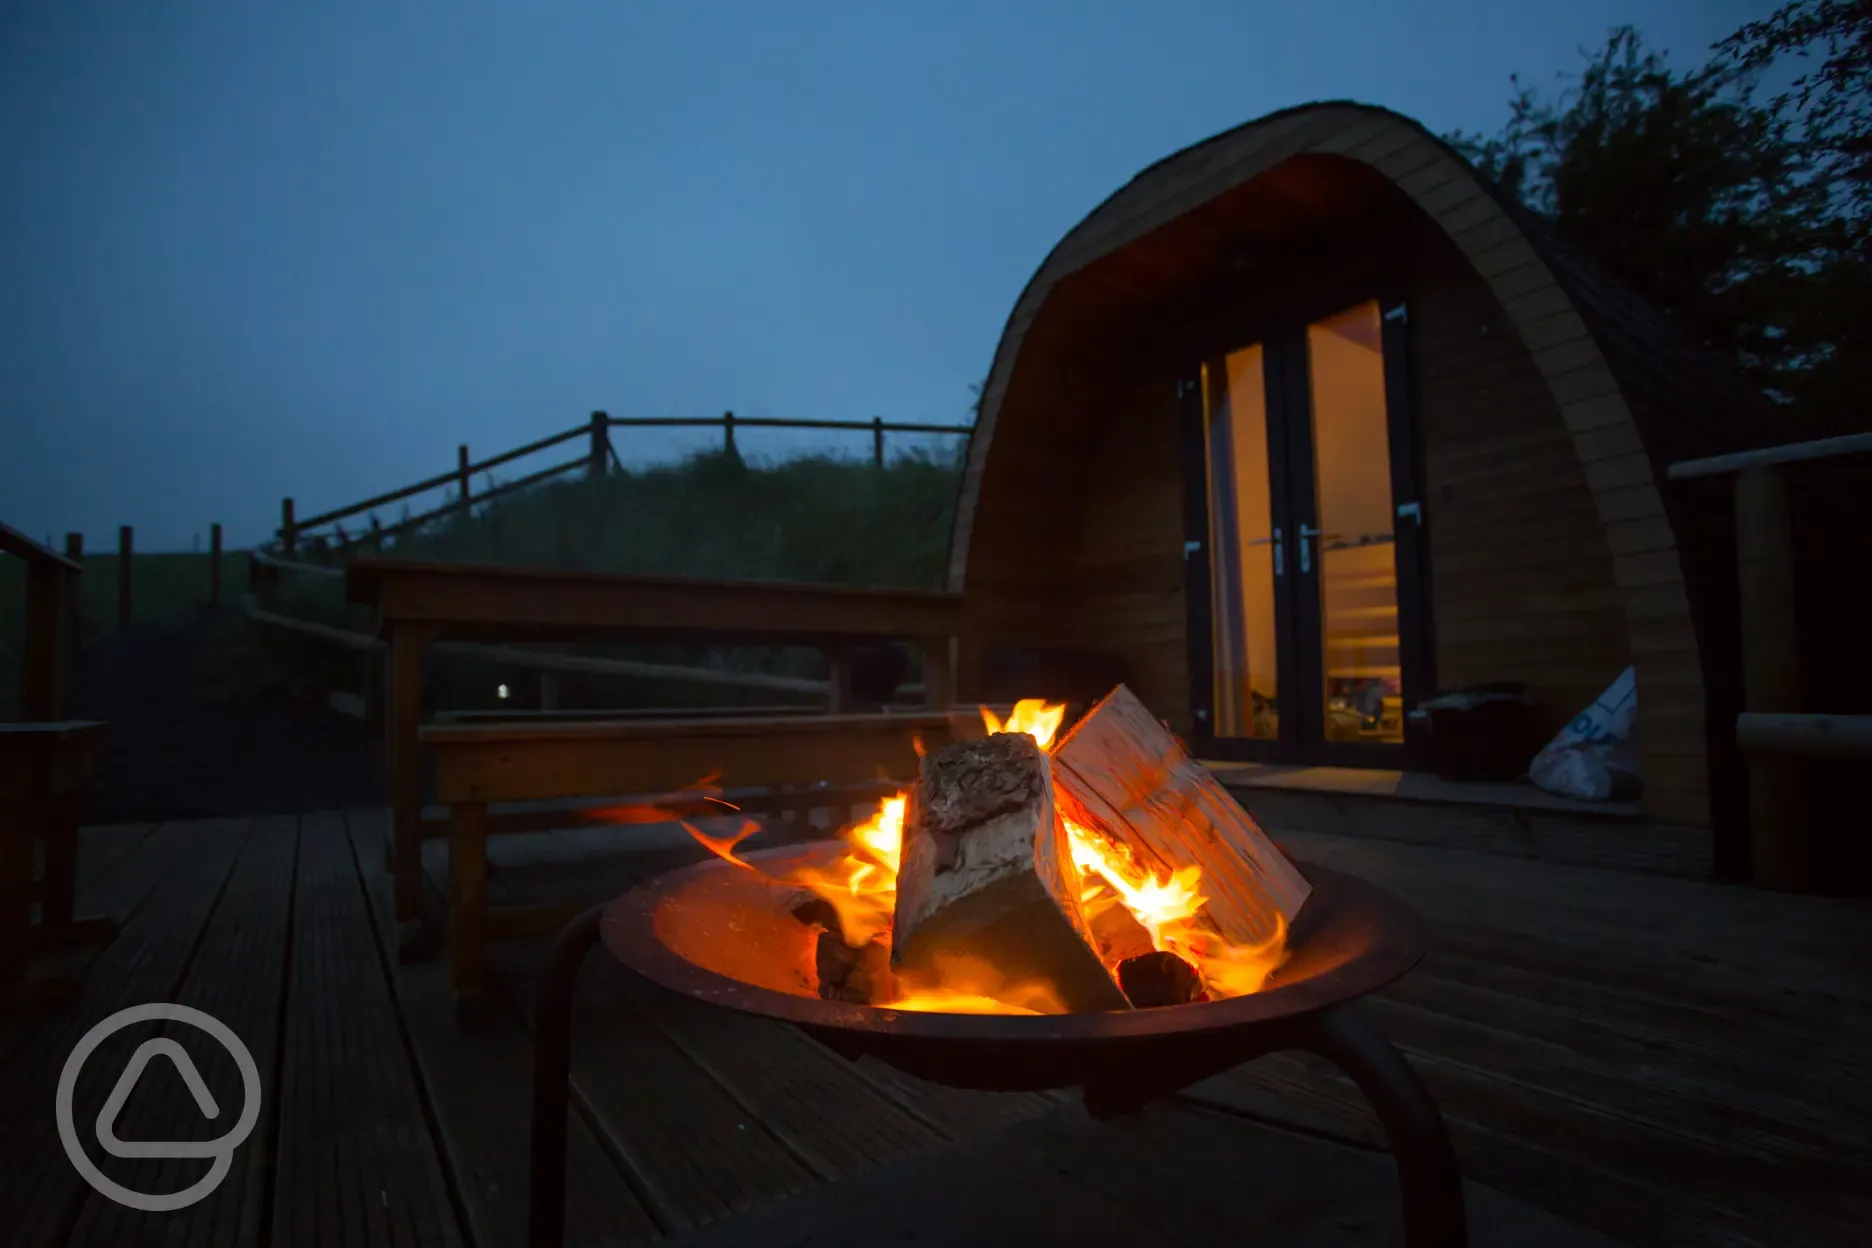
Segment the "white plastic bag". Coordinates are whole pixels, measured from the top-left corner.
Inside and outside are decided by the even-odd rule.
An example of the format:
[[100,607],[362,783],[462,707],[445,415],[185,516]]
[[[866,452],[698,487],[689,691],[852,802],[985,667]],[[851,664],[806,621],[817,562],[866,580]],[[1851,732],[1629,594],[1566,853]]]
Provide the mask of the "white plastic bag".
[[1592,704],[1578,715],[1538,753],[1529,768],[1529,778],[1538,786],[1557,795],[1600,801],[1637,790],[1640,780],[1634,733],[1637,702],[1635,669],[1629,666]]

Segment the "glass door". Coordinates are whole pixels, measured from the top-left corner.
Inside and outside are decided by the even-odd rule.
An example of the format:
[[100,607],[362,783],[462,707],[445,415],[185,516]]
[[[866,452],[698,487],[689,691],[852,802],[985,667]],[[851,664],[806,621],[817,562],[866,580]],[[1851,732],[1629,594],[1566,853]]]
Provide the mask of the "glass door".
[[1192,477],[1200,473],[1199,505],[1190,509],[1191,640],[1196,746],[1218,757],[1399,766],[1404,760],[1408,705],[1419,695],[1421,630],[1415,569],[1418,512],[1402,380],[1404,307],[1372,299],[1301,324],[1280,326],[1259,342],[1206,362],[1188,395]]

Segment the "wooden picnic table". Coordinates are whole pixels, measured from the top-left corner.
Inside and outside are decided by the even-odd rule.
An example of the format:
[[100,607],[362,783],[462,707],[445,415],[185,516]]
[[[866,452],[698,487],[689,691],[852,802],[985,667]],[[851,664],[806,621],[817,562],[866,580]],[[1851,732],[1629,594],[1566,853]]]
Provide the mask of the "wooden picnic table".
[[[346,570],[347,599],[373,609],[377,633],[387,644],[384,711],[387,776],[393,813],[392,864],[396,882],[396,915],[407,948],[421,919],[421,668],[424,650],[435,641],[668,643],[672,642],[817,647],[827,654],[832,673],[829,712],[848,711],[850,649],[867,642],[902,641],[917,645],[923,654],[925,705],[943,709],[953,702],[953,652],[961,626],[963,597],[955,593],[778,582],[727,581],[369,558],[354,560]],[[789,732],[789,720],[766,720],[775,737]],[[698,777],[671,775],[665,783],[674,788]]]

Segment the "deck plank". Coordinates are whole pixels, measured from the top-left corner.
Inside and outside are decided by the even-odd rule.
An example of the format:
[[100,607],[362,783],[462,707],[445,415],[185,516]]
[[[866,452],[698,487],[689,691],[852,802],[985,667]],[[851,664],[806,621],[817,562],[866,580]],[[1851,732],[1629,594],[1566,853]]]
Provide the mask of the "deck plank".
[[[170,850],[178,856],[153,890],[160,903],[135,905],[117,938],[92,958],[75,1004],[46,1014],[0,1072],[0,1120],[9,1126],[0,1136],[0,1173],[8,1177],[0,1189],[0,1225],[7,1228],[8,1242],[23,1248],[49,1248],[62,1240],[90,1190],[67,1157],[58,1139],[53,1098],[66,1060],[84,1034],[111,1014],[132,1005],[173,1000],[196,941],[250,832],[248,819],[178,826],[176,836],[155,847],[150,864],[158,867]],[[73,1109],[82,1142],[96,1144],[88,1129],[136,1047],[149,1037],[147,1028],[131,1027],[106,1040],[83,1066],[74,1089]],[[125,876],[114,900],[136,892],[136,883]]]
[[[685,835],[653,824],[626,829],[579,829],[496,839],[490,846],[490,879],[511,897],[532,901],[577,900],[596,903],[618,895],[653,875],[701,860],[706,855]],[[851,1065],[838,1057],[837,1066],[857,1077],[916,1121],[951,1139],[967,1139],[1039,1116],[1073,1097],[1070,1093],[1025,1093],[981,1092],[947,1087],[901,1073],[870,1058]],[[777,827],[748,842],[750,851],[781,840],[788,832]],[[783,1031],[816,1051],[830,1053],[795,1029]],[[435,885],[440,888],[443,857],[433,856]],[[721,832],[735,821],[724,820]]]
[[81,893],[94,883],[122,858],[133,851],[161,825],[155,822],[142,822],[81,827],[79,842],[77,885]]
[[[1380,1026],[1406,1053],[1444,1109],[1469,1175],[1638,1243],[1825,1244],[1863,1243],[1872,1203],[1854,1194],[1872,1162],[1861,1125],[1872,1113],[1864,1050],[1872,1025],[1864,1004],[1872,912],[1863,906],[1428,846],[1275,829],[1274,838],[1296,856],[1354,872],[1397,892],[1431,918],[1433,950],[1424,967],[1368,1003]],[[1372,1114],[1350,1082],[1318,1061],[1284,1056],[1251,1063],[1190,1092],[1251,1112],[1288,1120],[1366,1142],[1378,1138]]]
[[[522,1021],[504,1010],[482,1028],[463,1033],[453,1023],[453,991],[446,961],[438,957],[408,964],[391,955],[383,959],[436,1116],[445,1162],[463,1199],[471,1241],[482,1248],[521,1244],[525,1239],[529,1156],[525,1146],[531,1120],[532,1043]],[[566,1243],[573,1248],[643,1243],[658,1237],[659,1227],[584,1120],[574,1114],[569,1125]],[[391,876],[381,869],[388,811],[351,812],[348,819],[356,861],[361,865],[373,907],[380,951],[394,948],[394,896]]]
[[285,1012],[283,1073],[279,1102],[279,1144],[271,1242],[331,1248],[370,1244],[459,1246],[463,1240],[371,931],[364,897],[341,814],[305,815],[301,833],[298,882],[292,922],[292,967]]
[[[698,1003],[644,981],[608,959],[597,959],[588,971],[679,1048],[825,1180],[836,1180],[881,1163],[916,1154],[954,1138],[898,1101],[853,1066],[795,1028]],[[534,867],[554,861],[576,861],[585,898],[614,896],[642,877],[631,862],[591,855],[587,837],[542,835],[503,858],[502,885],[520,902],[564,901],[568,881],[535,870],[513,871],[521,862]]]
[[[871,1248],[875,1245],[970,1244],[1208,1245],[1243,1242],[1279,1248],[1368,1248],[1400,1242],[1395,1168],[1389,1158],[1172,1105],[1154,1105],[1143,1113],[1108,1123],[1091,1123],[1077,1106],[1066,1106],[972,1146],[893,1165],[802,1199],[675,1242],[686,1248],[747,1248],[810,1243],[815,1248]],[[1465,1184],[1472,1243],[1478,1248],[1615,1248],[1611,1241],[1472,1183]]]
[[[572,1078],[574,1102],[632,1181],[660,1225],[675,1233],[707,1224],[774,1200],[804,1192],[823,1180],[807,1162],[635,1009],[589,965],[581,976],[574,1012]],[[530,1019],[549,941],[497,941],[490,950],[490,966],[522,1017]],[[609,885],[588,861],[575,864],[557,897],[574,900]],[[543,843],[501,846],[511,866],[551,858],[550,834],[535,834]],[[515,893],[511,887],[524,872],[490,872],[490,893],[509,903],[540,892]],[[554,889],[551,875],[533,871],[530,889]],[[496,840],[530,842],[530,836]]]
[[[272,1084],[288,931],[288,916],[298,836],[298,817],[289,815],[259,819],[206,927],[174,1001],[201,1010],[228,1026],[246,1045],[262,1077],[262,1113],[249,1140],[234,1153],[232,1167],[220,1186],[197,1204],[171,1213],[146,1213],[126,1208],[96,1193],[88,1193],[69,1244],[103,1246],[161,1241],[177,1245],[253,1245],[260,1244],[277,1089]],[[202,1117],[178,1078],[144,1078],[125,1106],[118,1135],[124,1139],[205,1140],[227,1133],[243,1105],[245,1091],[233,1062],[222,1048],[190,1026],[171,1025],[162,1032],[184,1046],[222,1110],[214,1121]],[[114,1164],[119,1181],[141,1192],[170,1192],[182,1189],[205,1173],[205,1161],[151,1159]]]
[[[101,856],[102,861],[91,862],[85,851],[86,838],[81,834],[80,881],[76,903],[77,914],[109,916],[124,925],[139,905],[174,870],[195,843],[196,824],[149,825],[149,833],[121,854]],[[35,962],[34,973],[62,973],[80,976],[109,945],[84,943],[40,956]],[[42,1010],[12,1010],[0,1015],[0,1072],[16,1048],[41,1025],[47,1016]]]

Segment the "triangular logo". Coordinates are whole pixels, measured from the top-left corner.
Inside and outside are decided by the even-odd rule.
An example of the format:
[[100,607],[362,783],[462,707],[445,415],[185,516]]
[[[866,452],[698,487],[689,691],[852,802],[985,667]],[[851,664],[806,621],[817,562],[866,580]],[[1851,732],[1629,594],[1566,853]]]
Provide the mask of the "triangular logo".
[[143,1071],[157,1055],[168,1057],[205,1118],[212,1120],[219,1116],[218,1106],[189,1055],[176,1041],[164,1037],[145,1041],[134,1053],[100,1111],[97,1124],[97,1136],[100,1144],[109,1155],[124,1158],[170,1157],[190,1154],[176,1151],[191,1146],[172,1141],[121,1141],[115,1134],[116,1121]]

